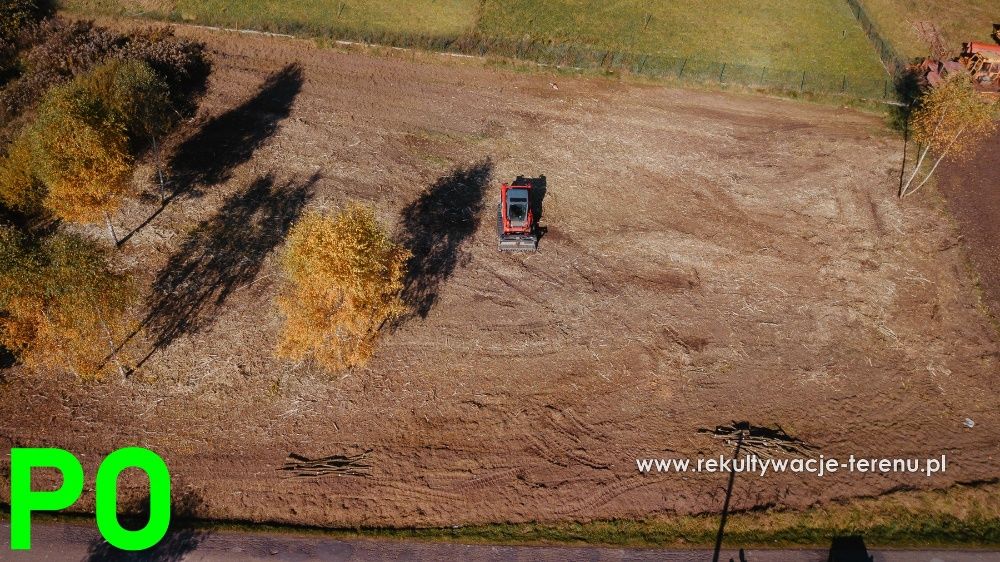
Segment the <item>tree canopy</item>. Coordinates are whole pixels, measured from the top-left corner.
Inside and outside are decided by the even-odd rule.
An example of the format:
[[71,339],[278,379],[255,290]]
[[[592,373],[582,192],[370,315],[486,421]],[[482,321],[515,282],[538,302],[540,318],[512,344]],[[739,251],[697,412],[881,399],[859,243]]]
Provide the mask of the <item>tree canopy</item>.
[[25,135],[20,135],[8,146],[6,155],[0,157],[0,203],[25,215],[35,215],[41,212],[45,193],[45,187],[35,174],[29,136]]
[[[949,75],[944,81],[927,91],[919,100],[919,104],[912,115],[910,124],[913,140],[923,147],[913,171],[906,183],[900,189],[900,198],[915,192],[928,182],[942,160],[962,158],[968,153],[970,148],[979,143],[996,128],[996,116],[997,104],[984,99],[974,88],[971,78],[967,74],[956,72]],[[920,176],[926,156],[932,151],[938,156],[929,170]],[[919,179],[917,186],[912,184]]]
[[95,222],[119,207],[128,188],[133,163],[125,128],[99,93],[89,89],[87,81],[79,79],[50,91],[40,106],[37,118],[31,127],[32,151],[36,173],[46,187],[45,206],[61,219],[73,222]]
[[0,311],[0,344],[13,352],[27,367],[65,369],[82,376],[100,376],[113,366],[121,367],[116,342],[122,341],[130,326],[127,313],[138,295],[131,277],[110,267],[108,250],[81,236],[57,233],[35,244],[15,229],[0,226]]
[[385,323],[398,318],[406,311],[400,296],[406,264],[411,254],[404,248],[392,242],[370,208],[355,204],[333,217],[315,213],[304,216],[290,231],[282,262],[287,284],[276,302],[286,321],[278,352],[280,356],[301,359],[311,356],[332,371],[365,363],[374,353],[380,329]]

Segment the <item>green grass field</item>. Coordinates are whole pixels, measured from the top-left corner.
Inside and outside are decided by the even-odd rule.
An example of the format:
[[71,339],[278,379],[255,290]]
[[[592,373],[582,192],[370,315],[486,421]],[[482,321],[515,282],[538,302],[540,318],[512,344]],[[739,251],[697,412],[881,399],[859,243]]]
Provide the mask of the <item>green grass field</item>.
[[728,0],[724,3],[689,0],[658,1],[640,0],[334,0],[62,0],[63,7],[78,14],[133,15],[222,26],[316,35],[348,36],[374,32],[450,37],[477,32],[483,36],[509,39],[534,38],[611,49],[810,72],[877,80],[885,79],[885,73],[844,0]]
[[364,31],[393,32],[438,36],[454,36],[462,34],[476,25],[480,8],[477,0],[161,0],[63,0],[60,6],[72,12],[85,14],[146,16],[156,19],[168,19],[210,25],[245,28],[267,31],[321,35],[330,33],[339,34]]
[[921,57],[929,54],[929,49],[914,30],[913,23],[919,21],[930,21],[936,23],[950,47],[958,50],[963,42],[974,40],[991,42],[992,24],[1000,24],[1000,1],[996,0],[863,0],[863,5],[882,33],[901,55],[908,58]]
[[880,79],[886,74],[844,0],[731,0],[721,3],[698,0],[674,0],[670,2],[654,2],[646,0],[621,0],[615,3],[596,0],[486,0],[478,27],[487,35],[519,35],[524,33],[602,47],[693,58],[830,74],[843,74]]

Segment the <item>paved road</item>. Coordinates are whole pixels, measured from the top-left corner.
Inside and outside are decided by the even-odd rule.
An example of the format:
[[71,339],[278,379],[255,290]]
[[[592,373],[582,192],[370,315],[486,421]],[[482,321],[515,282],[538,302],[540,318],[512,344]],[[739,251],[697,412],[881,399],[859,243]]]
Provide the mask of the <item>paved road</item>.
[[[260,534],[224,531],[210,533],[194,530],[176,532],[152,552],[128,555],[111,550],[100,539],[95,529],[87,525],[39,523],[33,524],[33,550],[15,553],[8,550],[9,524],[0,522],[0,561],[65,561],[142,560],[167,562],[192,561],[211,562],[235,560],[248,561],[347,561],[358,562],[399,560],[404,561],[482,562],[494,560],[536,562],[562,561],[667,562],[699,562],[712,560],[712,552],[705,550],[675,550],[565,547],[463,545],[409,541],[355,539],[348,540],[280,534]],[[874,562],[1000,562],[1000,551],[876,551],[868,551]],[[741,559],[738,551],[724,551],[720,560],[754,562],[828,562],[829,550],[747,550]],[[850,556],[839,559],[845,562],[862,562],[863,557]]]

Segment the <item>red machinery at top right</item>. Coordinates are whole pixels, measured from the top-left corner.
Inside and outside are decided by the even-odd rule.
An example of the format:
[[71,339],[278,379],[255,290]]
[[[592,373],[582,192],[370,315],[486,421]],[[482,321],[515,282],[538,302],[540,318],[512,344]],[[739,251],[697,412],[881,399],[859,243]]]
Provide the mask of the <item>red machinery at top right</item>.
[[[1000,44],[993,44],[983,42],[971,41],[963,44],[962,53],[956,58],[949,60],[939,60],[928,58],[923,61],[920,66],[928,86],[933,87],[939,83],[949,74],[955,72],[965,72],[970,75],[976,90],[987,96],[1000,96]],[[994,29],[994,37],[1000,43],[1000,26]]]

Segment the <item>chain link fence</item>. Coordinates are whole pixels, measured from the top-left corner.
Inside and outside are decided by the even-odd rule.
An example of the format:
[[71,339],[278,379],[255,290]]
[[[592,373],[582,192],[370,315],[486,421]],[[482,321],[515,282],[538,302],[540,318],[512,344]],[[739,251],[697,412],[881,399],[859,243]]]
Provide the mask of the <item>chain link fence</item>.
[[906,69],[906,62],[882,35],[861,4],[860,0],[846,0],[851,9],[866,35],[873,44],[878,55],[883,64],[892,76],[898,76]]
[[[548,66],[586,70],[622,71],[652,78],[663,78],[693,83],[731,85],[777,91],[792,94],[828,94],[875,100],[897,100],[893,77],[889,74],[883,79],[796,69],[785,69],[723,61],[715,61],[648,53],[640,53],[532,38],[516,39],[486,36],[476,32],[453,36],[438,36],[374,30],[360,30],[328,24],[321,26],[287,22],[262,30],[324,37],[391,47],[412,48],[450,53],[516,59]],[[848,0],[869,37],[875,42],[880,56],[893,76],[901,67],[901,60],[888,43],[883,40],[856,0]]]
[[527,38],[516,40],[471,34],[457,37],[424,37],[391,33],[376,32],[350,38],[367,43],[398,47],[409,47],[449,53],[516,59],[554,67],[587,70],[621,71],[652,78],[663,78],[692,83],[730,85],[771,90],[794,94],[828,94],[876,100],[896,100],[896,93],[893,80],[888,74],[884,79],[802,70],[786,69],[729,62],[595,48],[588,46]]

